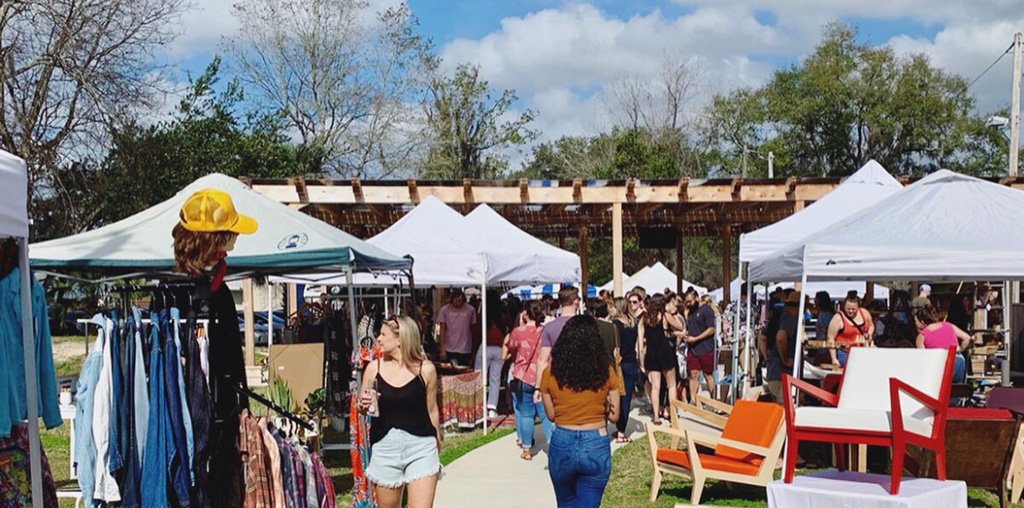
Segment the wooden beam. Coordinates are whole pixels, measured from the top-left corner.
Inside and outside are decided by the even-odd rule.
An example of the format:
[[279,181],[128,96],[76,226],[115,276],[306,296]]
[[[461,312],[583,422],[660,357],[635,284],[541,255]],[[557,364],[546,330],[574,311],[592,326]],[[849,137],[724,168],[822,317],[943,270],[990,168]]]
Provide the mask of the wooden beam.
[[[361,192],[365,203],[400,205],[418,202],[423,196],[432,195],[451,205],[458,205],[466,203],[527,204],[583,203],[592,204],[610,204],[614,202],[655,203],[756,201],[763,202],[777,202],[799,200],[814,201],[820,199],[834,188],[838,180],[801,183],[794,178],[788,193],[786,185],[777,182],[767,183],[745,181],[736,197],[731,181],[706,181],[699,185],[693,185],[687,180],[633,186],[633,197],[627,197],[627,185],[588,186],[581,180],[575,180],[571,186],[549,187],[529,187],[528,201],[524,202],[521,185],[497,186],[475,185],[470,180],[468,186],[471,192],[467,193],[467,181],[460,186],[410,181],[407,189],[397,185],[361,181]],[[304,202],[317,203],[354,204],[358,202],[350,185],[307,185],[302,179],[295,179],[290,184],[253,181],[253,188],[264,195],[284,203]]]
[[253,280],[245,277],[242,281],[243,314],[244,324],[245,359],[246,365],[255,365],[255,343],[254,320],[254,303]]
[[633,177],[627,178],[626,187],[626,194],[625,194],[627,202],[636,202],[635,185],[636,181]]
[[622,203],[614,203],[612,206],[612,231],[613,253],[613,270],[612,274],[613,280],[613,290],[615,298],[623,296],[622,278],[623,264],[623,247],[622,214]]
[[589,272],[589,235],[587,226],[582,226],[579,231],[580,251],[581,273],[581,278],[580,297],[584,302],[588,296]]
[[420,198],[418,190],[418,185],[416,181],[417,180],[409,179],[407,183],[409,196],[408,198],[408,202],[414,204],[420,204]]
[[520,198],[522,203],[529,203],[530,200],[529,195],[529,191],[528,180],[522,177],[519,182]]
[[731,275],[731,259],[732,227],[730,223],[726,222],[723,227],[722,241],[723,239],[722,260],[723,299],[726,304],[730,303]]
[[552,205],[546,205],[544,208],[544,213],[549,216],[556,217],[562,215],[565,211],[567,204],[554,204]]
[[472,207],[473,199],[473,188],[471,179],[467,178],[463,180],[463,192],[464,196],[463,207],[463,214],[467,214],[471,211]]
[[353,195],[356,201],[356,202],[363,203],[365,202],[365,198],[362,191],[362,187],[359,179],[352,179],[351,184]]
[[676,293],[682,295],[684,289],[683,286],[682,267],[683,263],[683,236],[681,230],[677,230],[675,260],[676,282]]

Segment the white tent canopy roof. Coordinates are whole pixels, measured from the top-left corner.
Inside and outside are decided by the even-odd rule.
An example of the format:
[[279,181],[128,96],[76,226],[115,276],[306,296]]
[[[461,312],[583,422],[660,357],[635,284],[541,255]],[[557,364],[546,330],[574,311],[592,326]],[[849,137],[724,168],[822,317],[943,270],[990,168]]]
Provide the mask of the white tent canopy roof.
[[[659,261],[648,268],[639,272],[629,279],[623,287],[624,291],[629,291],[638,286],[643,287],[648,294],[661,293],[667,288],[675,292],[677,285],[677,279],[675,274]],[[706,293],[707,289],[687,281],[683,279],[683,289],[685,290],[692,286],[700,294]]]
[[28,180],[25,161],[5,151],[0,150],[0,182],[4,182],[0,189],[0,236],[25,238],[29,237],[29,221],[27,213]]
[[197,180],[166,201],[120,221],[88,232],[31,245],[32,265],[37,268],[110,271],[171,270],[174,263],[172,230],[179,221],[179,212],[184,201],[195,192],[203,189],[216,188],[229,194],[239,213],[253,217],[258,223],[258,229],[253,235],[240,235],[234,250],[228,256],[228,266],[235,271],[253,270],[262,272],[301,271],[324,269],[337,271],[347,266],[359,269],[402,268],[408,266],[408,261],[358,239],[325,223],[262,195],[236,179],[220,174],[211,174]]
[[[614,288],[614,277],[604,284],[598,287],[599,291],[603,290],[612,291]],[[623,290],[628,290],[627,287],[628,280],[633,277],[633,276],[623,272],[621,276]],[[637,274],[640,272],[638,270]]]
[[1016,214],[1024,208],[1024,193],[1004,186],[945,170],[941,170],[827,229],[750,264],[750,280],[798,280],[805,272],[810,280],[889,280],[952,281],[964,279],[995,280],[1024,278],[1024,223]]
[[487,277],[489,283],[502,283],[509,284],[567,282],[578,283],[581,278],[581,268],[579,255],[558,248],[523,231],[508,221],[486,204],[481,204],[463,219],[474,233],[475,240],[482,243],[488,256]]
[[831,225],[885,198],[902,189],[902,185],[894,178],[876,161],[871,160],[832,191],[821,199],[785,219],[741,236],[739,260],[743,262],[749,262],[767,255],[807,236],[826,229]]
[[[531,284],[551,282],[578,282],[580,278],[580,261],[577,255],[550,245],[524,232],[507,221],[487,205],[482,205],[465,217],[437,198],[430,196],[385,231],[370,239],[368,243],[389,251],[412,256],[414,283],[418,286],[476,286],[485,282],[489,284]],[[392,273],[357,274],[354,281],[357,286],[387,286],[400,284],[402,278]],[[346,279],[341,274],[309,277],[274,277],[272,281],[326,284],[344,284]]]

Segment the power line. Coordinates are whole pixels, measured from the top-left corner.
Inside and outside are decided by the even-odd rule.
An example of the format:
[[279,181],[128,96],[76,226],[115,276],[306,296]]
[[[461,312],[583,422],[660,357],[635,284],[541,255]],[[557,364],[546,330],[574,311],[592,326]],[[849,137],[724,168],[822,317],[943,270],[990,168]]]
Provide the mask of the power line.
[[986,74],[1004,57],[1014,48],[1012,42],[1005,51],[1001,54],[982,72],[973,80],[968,84],[964,91],[965,92],[968,90],[976,83]]

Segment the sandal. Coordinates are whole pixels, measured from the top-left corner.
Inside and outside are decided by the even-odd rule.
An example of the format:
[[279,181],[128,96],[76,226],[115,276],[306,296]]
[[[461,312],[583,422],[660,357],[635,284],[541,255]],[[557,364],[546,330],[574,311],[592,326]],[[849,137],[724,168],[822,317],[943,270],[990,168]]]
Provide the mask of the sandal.
[[524,460],[528,461],[532,461],[532,456],[529,449],[525,449],[522,451],[521,458]]
[[629,438],[623,433],[619,433],[616,437],[616,442],[620,444],[627,444],[632,442],[633,441]]
[[664,421],[661,419],[652,419],[652,424],[660,426],[660,425],[664,425]]
[[516,445],[518,448],[522,448],[523,442],[519,439],[516,440]]

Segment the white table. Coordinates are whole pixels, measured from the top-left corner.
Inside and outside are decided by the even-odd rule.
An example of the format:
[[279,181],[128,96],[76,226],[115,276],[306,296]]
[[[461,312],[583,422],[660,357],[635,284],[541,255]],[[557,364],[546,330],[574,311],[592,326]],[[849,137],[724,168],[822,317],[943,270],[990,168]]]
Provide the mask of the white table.
[[959,508],[967,508],[967,487],[965,482],[956,480],[939,481],[935,479],[904,477],[901,482],[900,493],[894,496],[889,494],[890,476],[884,475],[828,470],[796,477],[792,484],[785,484],[781,479],[768,484],[767,491],[769,508]]

